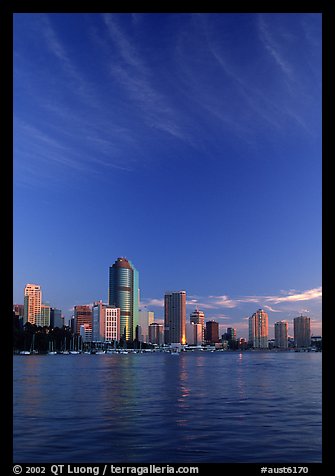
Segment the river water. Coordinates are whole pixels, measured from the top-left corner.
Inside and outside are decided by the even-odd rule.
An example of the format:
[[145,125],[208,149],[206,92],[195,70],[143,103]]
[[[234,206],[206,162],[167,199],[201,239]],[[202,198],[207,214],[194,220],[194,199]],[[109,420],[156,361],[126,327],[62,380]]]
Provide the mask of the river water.
[[232,463],[321,462],[321,353],[271,352],[188,352],[175,356],[165,353],[150,353],[122,355],[46,355],[14,356],[14,462],[69,463]]

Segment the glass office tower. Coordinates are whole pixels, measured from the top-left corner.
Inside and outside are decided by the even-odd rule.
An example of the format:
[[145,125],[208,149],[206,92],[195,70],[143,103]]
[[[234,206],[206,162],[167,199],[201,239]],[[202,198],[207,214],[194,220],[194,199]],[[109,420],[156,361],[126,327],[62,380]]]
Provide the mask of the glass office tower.
[[138,322],[139,292],[139,277],[137,271],[130,261],[120,256],[109,269],[109,305],[121,308],[120,309],[120,335],[123,339],[133,341],[136,335],[135,333]]

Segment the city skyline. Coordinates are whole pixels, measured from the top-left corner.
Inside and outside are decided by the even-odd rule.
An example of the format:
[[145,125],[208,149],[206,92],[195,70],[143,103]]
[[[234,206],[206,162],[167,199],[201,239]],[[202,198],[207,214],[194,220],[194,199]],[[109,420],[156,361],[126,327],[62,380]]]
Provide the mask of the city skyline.
[[248,317],[260,306],[268,313],[271,332],[275,321],[289,320],[289,334],[293,335],[292,319],[301,314],[310,316],[312,333],[321,335],[321,14],[43,14],[14,14],[14,303],[21,303],[25,283],[40,283],[44,300],[61,309],[68,318],[74,306],[101,300],[107,302],[108,268],[118,255],[131,259],[140,273],[141,306],[154,311],[156,318],[163,318],[164,293],[170,289],[185,289],[187,293],[187,318],[196,307],[205,312],[206,319],[218,320],[221,329],[235,327],[239,336],[248,337]]
[[[203,322],[203,326],[208,322],[213,321],[217,322],[219,326],[219,338],[227,331],[227,332],[236,330],[231,326],[209,317],[205,315],[207,314],[201,309],[197,303],[194,307],[194,300],[188,301],[185,295],[186,319],[185,324]],[[270,340],[275,338],[276,325],[286,322],[287,328],[288,336],[293,337],[294,333],[295,320],[303,317],[301,312],[299,316],[295,315],[290,322],[283,321],[277,321],[274,315],[268,326],[268,331],[267,335]],[[269,316],[261,307],[256,313],[253,309],[252,314],[243,319],[248,323],[244,326],[237,328],[237,338],[243,338],[250,341],[250,321],[257,313],[261,312],[265,314],[267,322],[269,322]],[[90,306],[93,313],[93,307],[99,304],[105,307],[115,307],[107,304],[107,299],[84,304],[76,304],[71,310],[71,314],[67,319],[62,310],[56,309],[63,314],[65,320],[64,325],[70,325],[70,319],[75,316],[76,311],[76,307],[82,308]],[[154,323],[164,325],[164,309],[163,312],[163,317],[157,317],[152,309],[158,306],[151,306],[149,310],[147,305],[142,305],[139,300],[138,315],[145,313],[151,315],[151,318],[147,317],[148,322],[152,323],[154,318]],[[311,330],[311,336],[322,335],[321,327],[320,329],[313,325],[313,319],[304,315],[304,319],[308,319]],[[163,307],[168,295],[186,294],[184,290],[175,292],[167,291],[162,299]],[[38,287],[40,295],[42,293],[42,286],[34,284],[28,284],[24,287]],[[117,264],[124,261],[129,262],[125,258],[119,257],[114,264]],[[25,306],[18,303],[13,303],[13,308],[23,307]],[[55,305],[45,302],[52,311]],[[138,281],[138,271],[133,267],[137,275],[136,281]],[[250,302],[256,302],[253,298]],[[136,335],[136,328],[133,333]],[[297,296],[293,296],[295,300]],[[140,317],[138,322],[140,323]],[[240,332],[242,328],[242,333]]]

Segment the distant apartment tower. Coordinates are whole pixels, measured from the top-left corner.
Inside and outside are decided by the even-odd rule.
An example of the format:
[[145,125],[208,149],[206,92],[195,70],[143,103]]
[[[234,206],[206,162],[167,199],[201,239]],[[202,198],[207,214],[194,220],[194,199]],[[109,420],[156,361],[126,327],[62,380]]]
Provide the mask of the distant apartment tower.
[[236,334],[236,329],[231,327],[228,327],[227,330],[227,339],[228,341],[232,340],[236,340],[237,332]]
[[75,306],[74,307],[74,330],[76,334],[80,334],[80,326],[82,325],[86,325],[86,329],[88,328],[92,333],[92,311],[89,305],[77,305]]
[[50,326],[53,328],[57,328],[55,327],[62,328],[64,324],[64,320],[62,316],[62,312],[60,309],[54,308],[51,307],[50,312]]
[[158,345],[162,345],[164,342],[164,328],[163,324],[155,323],[151,323],[149,326],[149,333],[148,340],[149,338],[149,343]]
[[99,301],[100,302],[95,302],[92,308],[92,340],[96,342],[115,341],[120,341],[120,309],[113,306],[110,306]]
[[142,342],[147,343],[149,342],[149,327],[154,321],[154,312],[150,311],[145,308],[141,308],[140,310],[139,308],[138,319],[138,323],[139,329],[138,336],[138,340]]
[[196,324],[200,324],[202,327],[202,343],[204,342],[205,336],[205,316],[204,312],[198,309],[195,309],[190,315],[190,323]]
[[51,309],[49,305],[45,304],[41,304],[41,311],[40,315],[36,317],[36,324],[39,326],[43,327],[45,326],[49,327],[50,325],[50,311]]
[[120,315],[121,337],[127,340],[134,340],[136,335],[136,328],[138,324],[139,290],[139,279],[138,272],[129,260],[120,256],[109,269],[109,295],[108,297],[109,305],[120,308]]
[[39,319],[41,315],[42,294],[40,285],[32,284],[27,284],[24,289],[24,318],[23,320],[25,325],[28,322],[32,324],[36,324]]
[[254,348],[268,348],[268,315],[263,309],[258,309],[249,319],[249,341]]
[[176,292],[166,292],[164,298],[164,339],[166,344],[176,343],[185,344],[186,342],[186,291],[178,291]]
[[206,322],[206,327],[205,338],[206,342],[211,344],[220,342],[219,341],[219,323],[214,320],[210,320]]
[[194,345],[198,346],[203,344],[203,326],[200,324],[195,324],[192,322],[186,324],[186,334],[187,344],[190,345]]
[[311,344],[310,318],[306,316],[301,316],[294,318],[294,336],[295,346],[299,348],[304,347],[309,347]]
[[274,326],[275,334],[275,347],[276,347],[280,349],[287,349],[288,347],[288,322],[286,321],[277,321],[279,322],[275,322]]

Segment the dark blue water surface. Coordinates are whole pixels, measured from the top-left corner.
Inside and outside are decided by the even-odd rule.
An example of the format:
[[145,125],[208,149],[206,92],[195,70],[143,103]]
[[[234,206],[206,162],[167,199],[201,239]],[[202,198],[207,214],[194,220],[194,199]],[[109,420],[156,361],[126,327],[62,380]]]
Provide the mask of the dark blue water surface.
[[14,357],[14,462],[66,463],[109,462],[135,463],[266,462],[321,462],[321,353],[223,352],[189,352],[176,356],[164,353],[117,355],[38,355]]

